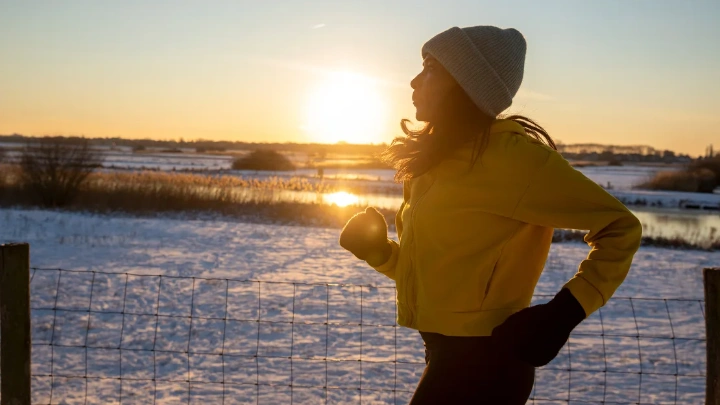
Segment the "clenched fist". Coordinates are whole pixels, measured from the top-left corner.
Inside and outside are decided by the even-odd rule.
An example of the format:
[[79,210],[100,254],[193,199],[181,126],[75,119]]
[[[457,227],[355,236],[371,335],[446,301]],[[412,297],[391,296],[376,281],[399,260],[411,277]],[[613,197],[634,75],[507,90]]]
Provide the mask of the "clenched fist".
[[389,258],[392,252],[392,249],[387,237],[388,228],[384,217],[374,207],[368,207],[366,210],[355,215],[347,222],[341,233],[339,242],[341,246],[352,253],[358,258],[366,261],[372,266],[376,267],[385,263]]

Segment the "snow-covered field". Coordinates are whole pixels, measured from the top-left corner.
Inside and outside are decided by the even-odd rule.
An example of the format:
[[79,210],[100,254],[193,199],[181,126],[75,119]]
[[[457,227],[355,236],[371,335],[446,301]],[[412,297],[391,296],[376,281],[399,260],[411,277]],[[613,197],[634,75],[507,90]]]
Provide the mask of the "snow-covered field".
[[[177,170],[217,171],[230,169],[234,156],[225,154],[197,153],[191,148],[184,148],[181,153],[166,153],[157,148],[137,153],[126,147],[105,150],[103,166],[108,169],[143,170],[141,169],[166,171]],[[577,169],[599,184],[621,190],[628,190],[639,184],[648,180],[661,170],[678,170],[674,167],[650,166],[591,166],[581,167]],[[394,170],[364,169],[325,169],[324,178],[335,179],[356,179],[389,182],[393,180]],[[300,169],[290,172],[264,172],[236,171],[238,175],[258,177],[272,176],[291,177],[314,177],[318,174],[316,169]],[[308,156],[303,153],[285,153],[289,158],[299,166],[303,166]],[[14,157],[18,156],[17,144],[7,143],[0,145],[10,149],[9,156]],[[237,151],[240,155],[247,152]]]
[[[648,180],[661,170],[677,170],[677,166],[596,166],[578,167],[579,171],[603,186],[610,188],[612,194],[636,211],[644,226],[645,236],[679,238],[692,243],[712,243],[720,229],[720,217],[716,214],[720,206],[720,194],[707,194],[634,190],[633,187]],[[394,210],[401,204],[402,187],[393,181],[394,171],[377,169],[325,169],[321,180],[316,169],[301,169],[285,172],[230,170],[233,155],[196,154],[193,149],[184,148],[183,153],[161,153],[159,148],[134,154],[130,148],[106,149],[103,171],[148,169],[165,171],[176,170],[197,170],[203,173],[238,176],[248,179],[267,179],[273,177],[284,179],[295,177],[305,179],[311,183],[322,182],[341,190],[345,188],[366,190],[361,194],[356,195],[359,204]],[[331,202],[332,198],[314,192],[279,190],[275,195],[276,200],[310,203]],[[289,157],[301,167],[308,157],[302,153],[288,153]],[[17,157],[19,151],[13,150],[9,155]],[[688,208],[710,208],[715,210],[695,209],[683,209]]]
[[[330,229],[250,224],[224,220],[150,219],[8,209],[0,211],[0,242],[29,241],[33,268],[82,270],[82,273],[35,270],[32,281],[33,331],[33,374],[39,376],[33,382],[33,403],[86,403],[155,403],[260,404],[316,403],[407,403],[422,370],[423,348],[417,332],[394,326],[394,289],[391,282],[337,246],[338,230]],[[616,295],[614,300],[583,323],[559,357],[547,367],[538,370],[533,403],[565,403],[576,399],[593,403],[703,403],[705,351],[701,268],[720,264],[720,253],[643,248],[637,255],[631,273]],[[572,274],[589,249],[581,243],[554,244],[544,273],[536,290],[536,303],[555,293]]]
[[[152,152],[134,153],[126,151],[107,151],[104,166],[117,168],[134,169],[181,170],[185,169],[198,170],[228,170],[231,166],[233,157],[228,155],[221,155],[186,153],[162,153]],[[626,190],[653,177],[659,170],[673,170],[660,167],[646,166],[588,166],[577,169],[590,178],[604,186],[610,185],[614,188]],[[382,181],[392,181],[394,174],[394,170],[360,169],[341,170],[329,169],[325,171],[325,178],[360,179]],[[311,177],[316,175],[317,171],[313,169],[299,169],[293,172],[275,173],[273,175]],[[291,159],[302,165],[304,156],[300,154],[290,154]],[[184,152],[195,152],[190,149]]]
[[[228,155],[211,155],[188,153],[138,153],[109,151],[105,156],[103,166],[107,168],[128,169],[183,170],[230,170],[233,157]],[[650,166],[590,166],[577,168],[586,175],[603,186],[610,186],[615,189],[628,190],[637,185],[650,179],[660,170],[674,170],[670,168],[664,169],[662,167]],[[370,169],[325,169],[324,178],[337,179],[357,179],[390,182],[393,178],[394,170]],[[269,175],[287,177],[314,177],[318,174],[316,169],[300,169],[290,172],[270,172],[266,173],[248,172],[240,172],[238,174],[260,176]],[[291,158],[300,165],[304,163],[301,156],[292,155]]]
[[155,153],[151,152],[145,153],[121,153],[120,152],[106,152],[104,159],[103,166],[107,168],[130,169],[150,169],[167,171],[172,170],[215,170],[230,169],[233,160],[233,156],[223,155],[210,155],[190,153]]
[[606,187],[618,190],[629,190],[638,185],[653,178],[658,171],[672,171],[678,169],[674,167],[650,166],[639,166],[628,165],[624,166],[590,166],[576,168],[581,172],[594,181]]
[[[677,167],[647,166],[597,166],[579,167],[578,170],[602,186],[607,187],[614,196],[635,210],[644,225],[645,235],[656,237],[680,238],[692,243],[714,240],[720,227],[720,218],[716,211],[720,206],[720,194],[710,194],[632,190],[635,186],[649,180],[660,170],[677,170]],[[301,169],[285,172],[229,170],[233,157],[220,155],[174,154],[146,153],[134,154],[128,151],[121,152],[113,151],[106,154],[105,169],[120,168],[135,170],[143,168],[163,170],[183,169],[208,170],[210,174],[222,169],[224,174],[246,178],[263,179],[274,177],[286,179],[294,177],[305,178],[311,183],[321,181],[316,169]],[[396,209],[401,203],[402,187],[393,181],[394,171],[377,169],[325,169],[322,181],[342,189],[347,183],[368,190],[367,194],[358,194],[358,204],[388,209]],[[312,203],[320,201],[327,202],[326,195],[319,199],[317,193],[312,192],[283,190],[277,194],[278,200]],[[715,210],[681,209],[689,207],[714,208]],[[300,154],[294,154],[292,158],[302,164]]]
[[[656,237],[678,237],[693,243],[712,240],[720,227],[720,218],[716,210],[720,208],[720,194],[710,194],[633,190],[635,186],[649,180],[659,171],[678,170],[676,166],[590,166],[577,168],[580,172],[609,190],[617,198],[637,211],[645,228],[645,235]],[[225,174],[246,178],[265,179],[272,177],[287,179],[294,177],[304,178],[312,183],[321,181],[316,169],[301,169],[285,172],[230,170],[232,156],[185,153],[141,153],[135,154],[128,150],[107,152],[104,165],[107,170],[125,169],[134,170],[146,169],[169,170],[207,170],[210,174],[221,170]],[[353,184],[369,192],[357,195],[359,204],[376,206],[380,208],[395,209],[401,204],[402,187],[393,181],[395,171],[378,169],[325,169],[322,181],[342,189],[344,184]],[[281,200],[310,203],[327,200],[312,192],[282,190],[277,197]],[[303,155],[298,153],[290,156],[297,164],[303,165]],[[702,210],[695,209],[685,210],[696,206]],[[704,210],[713,207],[715,211]],[[664,209],[663,213],[655,210]]]

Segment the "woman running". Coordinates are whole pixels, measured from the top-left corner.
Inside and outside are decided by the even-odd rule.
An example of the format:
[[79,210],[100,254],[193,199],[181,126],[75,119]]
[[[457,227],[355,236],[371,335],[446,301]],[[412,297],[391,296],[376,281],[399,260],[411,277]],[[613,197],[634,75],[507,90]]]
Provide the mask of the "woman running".
[[[382,157],[397,169],[396,180],[403,182],[403,202],[395,218],[399,242],[388,239],[386,219],[372,207],[348,220],[340,237],[340,245],[397,283],[398,324],[419,331],[426,346],[426,367],[410,404],[524,404],[530,395],[534,379],[534,368],[548,364],[566,343],[572,330],[584,319],[605,304],[625,278],[641,239],[642,229],[638,220],[622,203],[575,169],[557,152],[554,141],[542,127],[530,119],[517,115],[501,116],[510,105],[523,80],[526,41],[517,30],[485,26],[462,28],[454,27],[433,37],[422,47],[423,69],[411,82],[417,120],[425,123],[420,129],[412,130],[407,119],[400,122],[405,136],[396,138]],[[554,228],[588,230],[585,240],[592,249],[575,274],[547,304],[528,306],[548,255]]]

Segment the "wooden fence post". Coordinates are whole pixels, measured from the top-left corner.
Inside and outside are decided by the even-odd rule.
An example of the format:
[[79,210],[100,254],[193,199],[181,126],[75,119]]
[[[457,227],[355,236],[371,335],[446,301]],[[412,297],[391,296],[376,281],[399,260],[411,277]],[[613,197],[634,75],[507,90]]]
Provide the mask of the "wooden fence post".
[[720,405],[720,268],[706,268],[703,273],[704,283],[706,326],[707,351],[706,394],[706,405]]
[[31,405],[31,332],[29,274],[29,247],[28,243],[0,245],[0,372],[1,376],[0,387],[0,405]]

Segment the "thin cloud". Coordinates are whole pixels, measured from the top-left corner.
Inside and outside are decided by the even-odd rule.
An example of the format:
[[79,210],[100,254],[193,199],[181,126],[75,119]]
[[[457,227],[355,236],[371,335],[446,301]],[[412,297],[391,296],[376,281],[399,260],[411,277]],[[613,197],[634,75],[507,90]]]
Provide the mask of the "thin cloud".
[[326,24],[322,23],[318,24],[317,24],[311,27],[313,29],[317,29],[322,28],[326,26]]
[[529,90],[525,89],[520,89],[517,94],[516,97],[520,99],[528,100],[543,101],[552,101],[556,99],[552,96]]
[[[250,56],[249,61],[271,67],[295,71],[301,71],[316,74],[326,75],[333,74],[343,71],[342,69],[331,69],[293,60],[284,60],[264,57]],[[409,82],[405,83],[391,80],[383,78],[365,75],[363,73],[363,76],[371,80],[377,84],[388,87],[404,88],[409,87]]]

